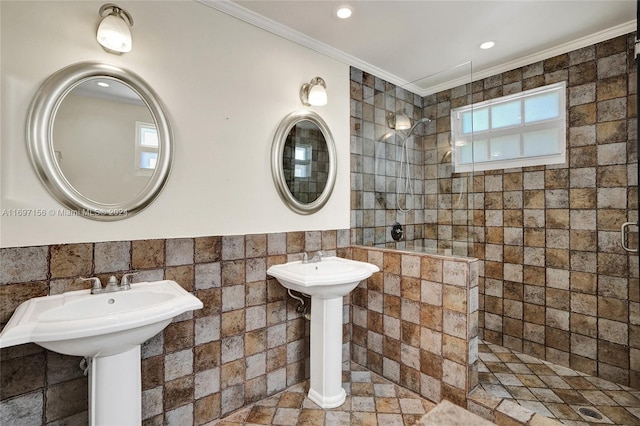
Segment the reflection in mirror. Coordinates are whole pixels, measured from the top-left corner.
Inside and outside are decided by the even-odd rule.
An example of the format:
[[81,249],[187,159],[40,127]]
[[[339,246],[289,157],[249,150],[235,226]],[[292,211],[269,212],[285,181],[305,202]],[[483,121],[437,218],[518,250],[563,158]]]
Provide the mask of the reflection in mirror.
[[42,85],[33,99],[27,118],[27,139],[30,158],[37,174],[49,192],[61,203],[81,216],[96,220],[107,221],[124,219],[141,211],[157,197],[168,179],[173,155],[171,128],[161,101],[153,89],[141,78],[129,70],[100,62],[84,62],[70,65],[51,75]]
[[329,165],[329,154],[326,142],[321,130],[312,122],[308,120],[302,120],[292,127],[287,137],[283,154],[283,170],[288,189],[297,200],[303,203],[309,203],[318,199],[325,187],[328,179]]
[[88,198],[99,203],[110,204],[134,198],[146,185],[155,167],[159,151],[157,130],[149,110],[139,95],[128,86],[114,79],[101,77],[89,79],[78,85],[65,96],[56,113],[53,129],[53,144],[60,169],[71,186]]
[[283,119],[275,133],[271,154],[272,174],[276,188],[281,198],[290,209],[300,214],[311,214],[322,208],[329,198],[334,186],[337,172],[335,143],[328,127],[319,115],[311,111],[298,111],[290,114]]

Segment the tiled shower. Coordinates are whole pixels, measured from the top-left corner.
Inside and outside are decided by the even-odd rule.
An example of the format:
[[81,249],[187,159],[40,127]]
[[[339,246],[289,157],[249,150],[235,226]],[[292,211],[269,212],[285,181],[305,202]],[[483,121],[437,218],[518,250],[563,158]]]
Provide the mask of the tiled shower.
[[[623,385],[640,388],[640,296],[638,288],[638,256],[624,251],[620,245],[620,225],[638,219],[637,177],[636,72],[633,57],[635,34],[629,34],[425,97],[420,97],[357,69],[351,69],[352,171],[352,231],[358,245],[417,248],[423,251],[477,257],[480,261],[479,290],[480,294],[479,337],[486,341]],[[442,162],[450,148],[450,109],[562,81],[567,82],[567,164],[459,174],[451,174],[451,166]],[[388,200],[395,198],[398,137],[385,136],[385,115],[403,111],[414,120],[426,117],[433,120],[412,138],[415,187],[421,187],[416,210],[401,215]],[[390,236],[391,225],[398,220],[406,227],[406,241],[394,242]]]

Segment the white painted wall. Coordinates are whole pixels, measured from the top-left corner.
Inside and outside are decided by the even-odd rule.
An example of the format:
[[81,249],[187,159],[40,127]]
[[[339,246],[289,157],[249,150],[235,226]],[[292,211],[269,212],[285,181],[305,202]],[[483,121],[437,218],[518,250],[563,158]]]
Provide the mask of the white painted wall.
[[[190,1],[118,1],[134,16],[133,51],[120,57],[106,53],[95,41],[95,32],[99,21],[98,10],[103,2],[77,1],[60,2],[2,1],[0,5],[1,75],[1,189],[0,246],[7,247],[79,242],[223,235],[349,228],[349,70],[348,66],[200,4]],[[14,209],[63,209],[38,179],[28,158],[25,135],[26,113],[36,90],[48,76],[67,65],[88,60],[100,60],[127,68],[143,77],[157,92],[167,107],[175,137],[175,160],[168,184],[153,204],[138,215],[122,221],[104,223],[77,217],[18,217],[10,215]],[[329,105],[315,109],[327,122],[336,141],[338,156],[338,176],[332,197],[320,213],[302,217],[288,209],[279,198],[272,180],[269,159],[273,135],[281,119],[291,112],[303,108],[298,98],[299,86],[317,75],[322,76],[328,84]]]

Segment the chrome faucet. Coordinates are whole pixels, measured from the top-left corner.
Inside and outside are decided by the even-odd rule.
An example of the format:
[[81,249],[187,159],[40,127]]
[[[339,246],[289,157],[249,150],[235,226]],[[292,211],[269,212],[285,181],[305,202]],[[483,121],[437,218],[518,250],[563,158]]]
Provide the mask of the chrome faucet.
[[127,273],[123,274],[122,279],[121,277],[120,287],[122,287],[122,290],[129,290],[131,287],[131,283],[132,283],[131,279],[138,274],[137,272],[133,272],[131,273]]
[[302,263],[306,264],[307,263],[317,263],[322,261],[322,253],[323,252],[319,251],[309,260],[307,253],[303,253],[303,258]]
[[122,276],[121,282],[119,284],[116,277],[112,275],[109,279],[106,286],[103,288],[100,278],[96,277],[83,278],[79,278],[80,281],[89,281],[92,283],[91,288],[91,294],[97,294],[115,292],[119,291],[128,290],[131,288],[131,277],[138,273],[127,273]]

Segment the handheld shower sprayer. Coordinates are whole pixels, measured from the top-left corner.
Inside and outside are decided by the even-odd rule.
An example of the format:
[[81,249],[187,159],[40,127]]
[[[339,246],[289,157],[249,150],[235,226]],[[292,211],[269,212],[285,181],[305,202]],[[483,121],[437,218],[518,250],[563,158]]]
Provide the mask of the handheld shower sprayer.
[[[402,150],[400,160],[398,182],[396,186],[396,201],[398,210],[403,213],[410,212],[413,208],[413,196],[414,198],[413,187],[411,177],[411,169],[409,158],[409,154],[407,145],[407,141],[419,124],[432,121],[428,118],[425,117],[416,121],[410,128],[402,140],[401,144]],[[402,205],[401,198],[401,190],[404,191],[404,206]],[[411,199],[411,206],[409,206],[408,199]]]

